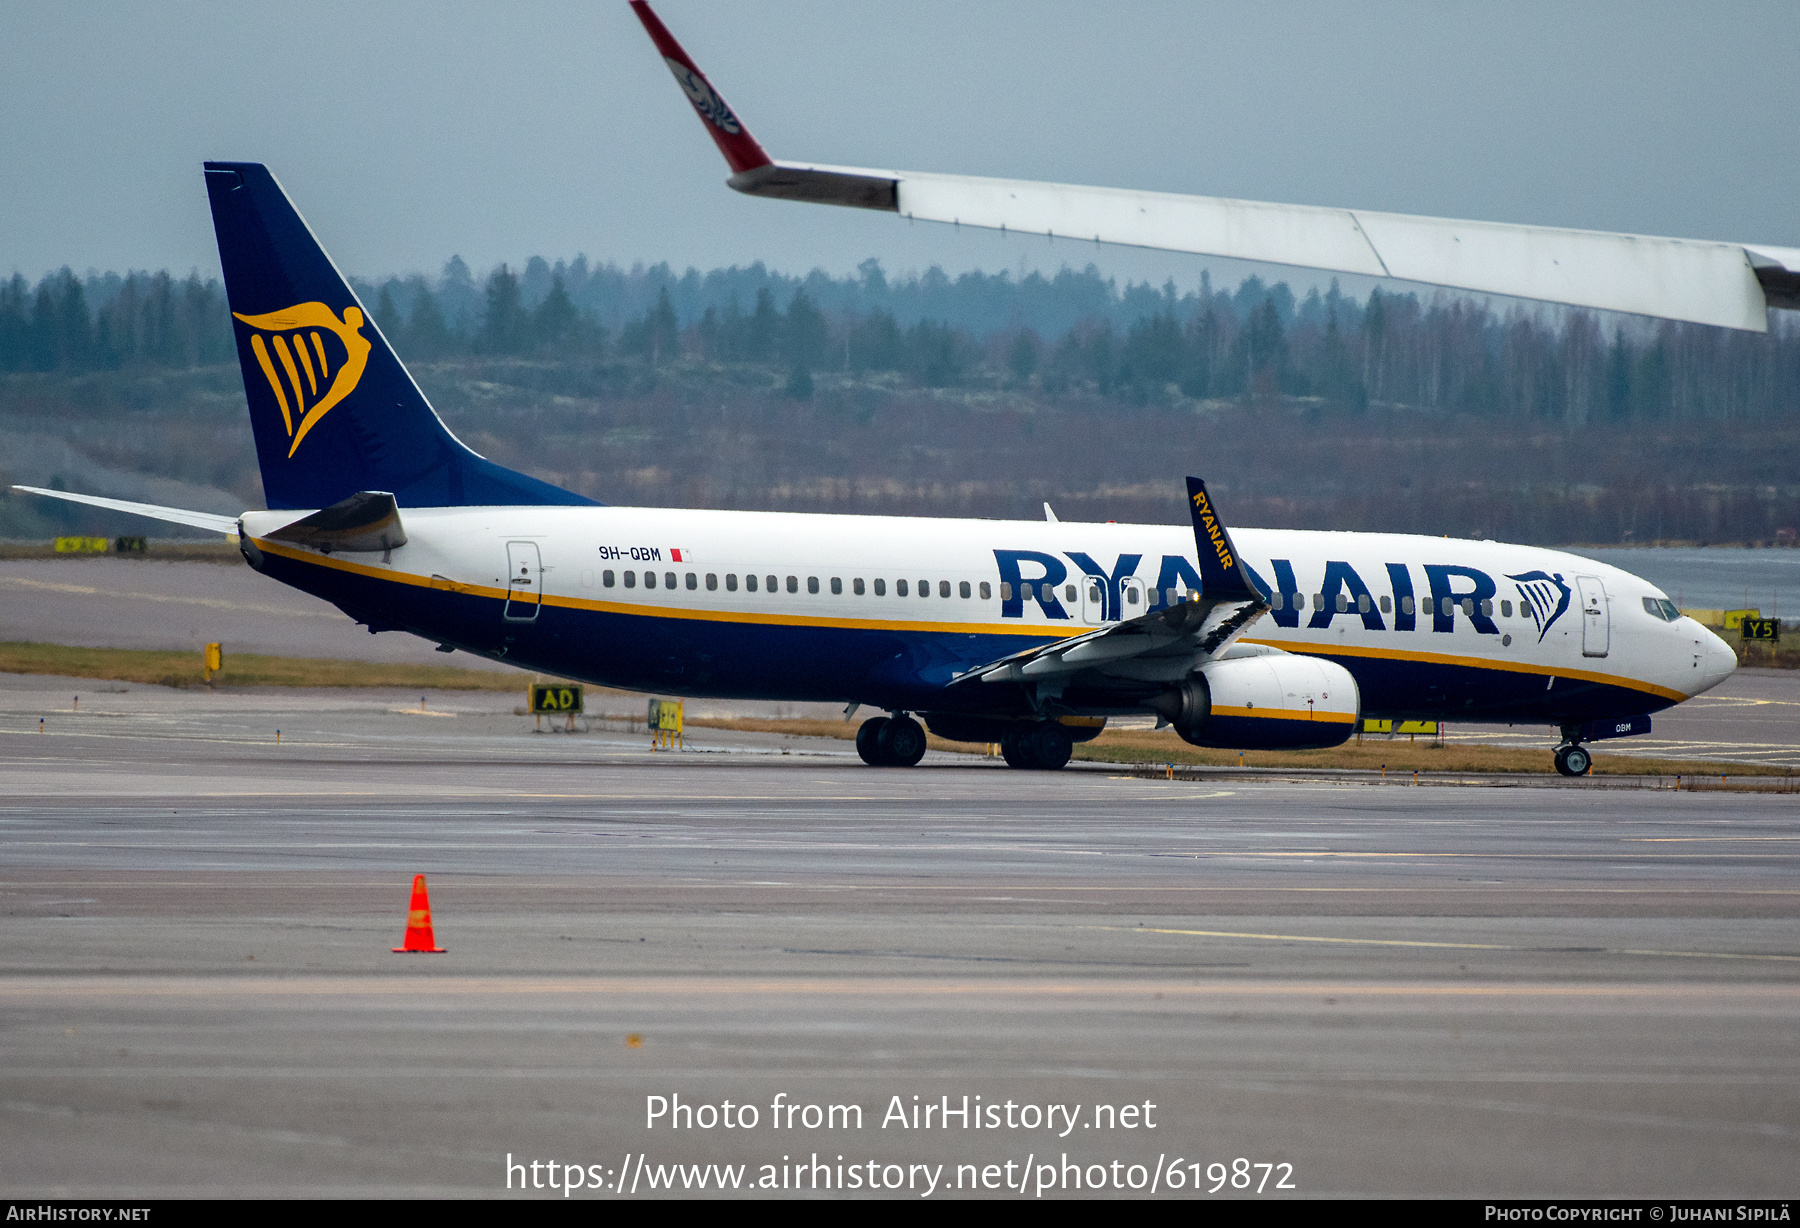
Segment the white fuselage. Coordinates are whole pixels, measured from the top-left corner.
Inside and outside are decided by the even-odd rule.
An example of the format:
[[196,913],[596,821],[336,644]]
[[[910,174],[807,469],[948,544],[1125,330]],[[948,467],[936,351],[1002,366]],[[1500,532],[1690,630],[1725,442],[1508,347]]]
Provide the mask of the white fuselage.
[[[1040,521],[953,520],[606,507],[404,509],[407,543],[389,555],[328,555],[264,539],[301,512],[247,512],[243,529],[271,559],[263,569],[387,625],[537,668],[641,689],[888,703],[903,692],[919,699],[957,674],[1024,647],[1144,613],[1199,587],[1193,531],[1185,527]],[[1556,721],[1654,711],[1717,685],[1736,664],[1731,649],[1690,619],[1666,617],[1667,595],[1638,576],[1555,549],[1408,535],[1237,529],[1236,546],[1274,607],[1245,632],[1244,640],[1335,660],[1357,675],[1366,712]]]

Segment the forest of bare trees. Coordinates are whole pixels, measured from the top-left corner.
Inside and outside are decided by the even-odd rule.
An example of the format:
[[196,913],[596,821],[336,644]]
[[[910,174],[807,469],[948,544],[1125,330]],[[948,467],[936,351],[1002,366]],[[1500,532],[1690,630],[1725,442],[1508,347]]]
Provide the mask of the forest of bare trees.
[[[1768,335],[1383,290],[1362,299],[1246,279],[1234,289],[1114,286],[1091,268],[1052,276],[940,272],[890,280],[872,260],[853,277],[783,277],[759,265],[702,273],[532,259],[519,273],[503,265],[478,281],[458,259],[439,275],[356,284],[359,293],[449,422],[486,453],[608,501],[918,514],[1020,515],[1059,499],[1067,517],[1170,520],[1181,469],[1206,469],[1244,523],[1453,533],[1537,541],[1762,540],[1799,522],[1800,332],[1777,312]],[[217,283],[156,273],[75,275],[66,269],[33,285],[18,276],[0,284],[0,437],[61,442],[60,477],[79,489],[137,474],[190,482],[196,464],[160,440],[211,439],[205,486],[251,503],[258,496],[223,293]],[[15,534],[46,522],[9,500],[0,504],[0,533]]]

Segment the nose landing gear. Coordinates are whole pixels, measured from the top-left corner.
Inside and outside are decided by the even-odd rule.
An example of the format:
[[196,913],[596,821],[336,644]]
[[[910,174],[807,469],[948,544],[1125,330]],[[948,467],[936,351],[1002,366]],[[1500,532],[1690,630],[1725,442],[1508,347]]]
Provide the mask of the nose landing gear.
[[1591,754],[1579,744],[1566,744],[1556,748],[1554,755],[1554,765],[1559,774],[1570,777],[1580,777],[1588,774],[1592,766]]

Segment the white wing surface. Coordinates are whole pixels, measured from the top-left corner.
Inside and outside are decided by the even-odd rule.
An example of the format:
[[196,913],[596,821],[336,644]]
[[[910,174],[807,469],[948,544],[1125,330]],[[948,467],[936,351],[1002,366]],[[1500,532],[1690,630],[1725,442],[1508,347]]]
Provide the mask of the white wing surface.
[[[771,161],[734,113],[694,104],[731,165],[730,187],[749,195],[894,212],[910,219],[1320,269],[1759,332],[1766,331],[1768,307],[1800,309],[1800,250],[1764,245],[1554,228],[1017,180]],[[632,1],[660,48],[690,76],[690,101],[702,82],[707,99],[717,94],[642,1]]]

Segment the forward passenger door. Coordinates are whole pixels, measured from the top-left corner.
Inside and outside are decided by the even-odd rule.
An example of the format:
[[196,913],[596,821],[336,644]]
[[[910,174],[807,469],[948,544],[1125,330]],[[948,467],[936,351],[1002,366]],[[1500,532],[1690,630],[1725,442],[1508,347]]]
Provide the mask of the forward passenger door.
[[1610,618],[1608,602],[1602,581],[1598,577],[1578,576],[1577,583],[1582,609],[1583,631],[1582,635],[1583,655],[1587,657],[1604,657],[1609,654]]

